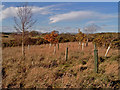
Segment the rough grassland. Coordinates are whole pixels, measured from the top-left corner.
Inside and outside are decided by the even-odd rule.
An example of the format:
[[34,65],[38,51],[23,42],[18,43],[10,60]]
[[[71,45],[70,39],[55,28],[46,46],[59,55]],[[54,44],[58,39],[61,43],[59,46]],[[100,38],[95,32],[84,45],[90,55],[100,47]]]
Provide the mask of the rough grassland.
[[30,46],[29,50],[27,46],[26,49],[26,59],[24,62],[22,59],[21,51],[21,47],[12,47],[4,48],[3,51],[3,61],[2,63],[3,67],[2,71],[3,75],[2,87],[5,88],[46,88],[50,87],[55,88],[118,88],[119,84],[118,75],[118,58],[119,58],[117,49],[110,49],[110,53],[109,51],[108,56],[106,59],[104,56],[106,49],[107,48],[98,48],[99,58],[99,69],[98,73],[94,73],[94,47],[92,43],[91,44],[90,42],[88,47],[84,47],[84,48],[83,52],[80,47],[78,50],[78,43],[76,42],[72,42],[68,43],[69,50],[68,55],[68,61],[65,61],[65,49],[67,44],[62,42],[59,46],[59,51],[56,46],[56,52],[55,56],[53,53],[55,47],[51,46],[50,49],[48,44],[44,45],[36,45]]

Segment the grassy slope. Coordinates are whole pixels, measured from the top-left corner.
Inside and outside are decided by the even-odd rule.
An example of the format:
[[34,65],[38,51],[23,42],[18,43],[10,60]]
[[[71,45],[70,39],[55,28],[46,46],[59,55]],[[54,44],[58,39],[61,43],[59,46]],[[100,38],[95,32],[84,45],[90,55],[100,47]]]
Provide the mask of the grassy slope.
[[[65,61],[65,51],[66,43],[60,44],[60,49],[56,51],[56,55],[53,55],[53,46],[51,46],[50,49],[48,44],[45,45],[31,46],[29,50],[26,46],[26,60],[24,61],[22,60],[21,51],[21,47],[12,47],[4,48],[3,51],[3,84],[2,84],[4,88],[7,87],[17,88],[20,87],[29,88],[33,87],[40,88],[52,87],[57,88],[63,88],[67,87],[76,88],[95,88],[93,87],[111,88],[118,87],[118,50],[109,49],[111,50],[108,54],[108,58],[103,57],[105,53],[106,49],[104,48],[98,48],[99,51],[99,72],[98,74],[94,73],[94,59],[93,52],[94,48],[92,43],[89,43],[89,46],[84,48],[84,50],[78,49],[78,43],[74,42],[70,43],[68,43],[69,51],[69,57],[68,61]],[[103,62],[100,61],[101,60],[103,60]]]

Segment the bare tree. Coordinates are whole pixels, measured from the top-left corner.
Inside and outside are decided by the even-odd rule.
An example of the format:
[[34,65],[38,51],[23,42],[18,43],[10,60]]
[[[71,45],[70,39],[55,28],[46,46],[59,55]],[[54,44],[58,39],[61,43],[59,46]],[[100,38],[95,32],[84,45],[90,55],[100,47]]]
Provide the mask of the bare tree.
[[84,29],[83,29],[86,34],[94,33],[98,31],[98,30],[102,28],[97,25],[93,24],[87,26],[86,26],[85,25]]
[[27,31],[29,29],[35,24],[36,20],[33,20],[33,18],[32,7],[28,6],[26,2],[25,4],[20,7],[17,8],[17,10],[16,14],[17,14],[14,18],[15,26],[14,27],[18,32],[22,32],[22,53],[24,60],[25,58],[25,50],[24,41],[25,31]]
[[[84,29],[83,29],[87,36],[88,38],[88,34],[94,33],[98,31],[98,30],[102,28],[97,25],[93,24],[87,26],[86,26],[85,25]],[[87,37],[87,41],[86,46],[88,46],[88,41],[89,41]]]

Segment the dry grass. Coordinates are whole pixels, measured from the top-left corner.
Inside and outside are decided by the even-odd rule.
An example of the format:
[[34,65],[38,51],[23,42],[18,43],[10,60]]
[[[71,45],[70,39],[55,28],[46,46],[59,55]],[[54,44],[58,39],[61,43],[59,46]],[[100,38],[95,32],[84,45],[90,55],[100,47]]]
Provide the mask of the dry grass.
[[4,48],[3,51],[3,74],[4,72],[3,78],[3,82],[2,84],[3,88],[9,88],[7,87],[13,88],[17,88],[21,87],[28,88],[45,88],[49,87],[58,88],[92,88],[96,87],[107,88],[113,88],[118,87],[118,83],[114,84],[111,82],[117,82],[118,78],[118,60],[115,58],[118,58],[118,51],[116,48],[115,50],[111,49],[109,53],[107,58],[103,57],[105,53],[106,49],[104,48],[98,48],[99,54],[99,58],[101,58],[105,60],[101,63],[99,59],[99,73],[94,73],[94,56],[93,50],[94,52],[94,47],[92,43],[91,44],[90,42],[88,47],[84,47],[84,50],[78,49],[78,43],[76,42],[69,42],[68,44],[69,50],[68,57],[68,61],[65,61],[65,55],[66,43],[61,43],[59,46],[59,51],[56,46],[56,53],[55,55],[53,54],[54,48],[52,45],[50,48],[48,44],[44,45],[36,45],[30,46],[29,50],[27,46],[26,49],[26,59],[24,62],[22,59],[21,51],[21,47],[12,47]]

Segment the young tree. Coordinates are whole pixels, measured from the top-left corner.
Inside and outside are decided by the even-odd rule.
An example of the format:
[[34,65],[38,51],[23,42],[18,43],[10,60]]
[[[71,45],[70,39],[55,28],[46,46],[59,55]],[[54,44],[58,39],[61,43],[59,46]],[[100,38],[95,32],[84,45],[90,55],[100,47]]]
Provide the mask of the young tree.
[[24,43],[25,31],[27,31],[29,29],[35,24],[36,20],[33,20],[33,18],[32,7],[31,7],[26,4],[23,5],[19,7],[17,7],[17,13],[16,11],[17,16],[14,17],[15,26],[14,27],[18,32],[22,32],[22,53],[24,60],[25,58],[25,50]]
[[99,35],[92,41],[94,42],[98,45],[96,46],[102,47],[100,46],[104,46],[105,47],[106,45],[107,49],[105,54],[105,58],[106,57],[112,45],[112,43],[114,39],[112,35],[106,35],[102,34],[104,35]]
[[87,39],[86,38],[86,34],[82,33],[79,28],[78,31],[78,35],[77,33],[76,38],[79,42],[79,48],[81,44],[82,45],[82,49],[83,51],[84,43],[85,43]]
[[86,34],[87,35],[87,39],[86,46],[88,46],[88,40],[89,42],[88,38],[88,34],[91,34],[97,32],[97,30],[101,29],[102,28],[97,25],[93,24],[90,25],[86,26],[85,26],[83,30]]
[[44,35],[46,36],[43,38],[49,42],[51,43],[49,44],[54,44],[54,55],[56,52],[56,45],[58,42],[57,38],[55,38],[59,35],[56,33],[54,32],[56,31],[52,31],[51,34]]

